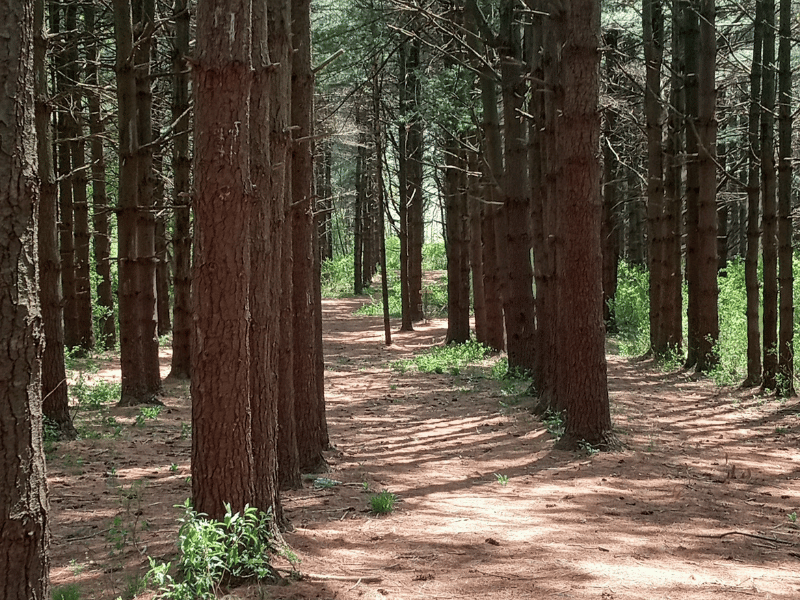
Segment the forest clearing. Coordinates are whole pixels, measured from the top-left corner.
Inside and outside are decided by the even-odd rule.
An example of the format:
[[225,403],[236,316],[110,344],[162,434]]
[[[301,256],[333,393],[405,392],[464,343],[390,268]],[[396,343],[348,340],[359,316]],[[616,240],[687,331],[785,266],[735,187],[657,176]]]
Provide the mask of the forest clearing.
[[[299,558],[303,579],[284,586],[252,586],[230,590],[229,598],[312,599],[557,598],[619,600],[639,598],[796,598],[800,590],[800,536],[795,522],[800,503],[799,467],[800,411],[796,398],[782,402],[746,389],[720,388],[687,372],[662,372],[650,361],[636,363],[609,353],[609,384],[614,427],[627,449],[605,453],[556,451],[545,425],[531,414],[524,381],[494,378],[491,367],[496,358],[441,373],[422,373],[402,361],[445,339],[446,319],[422,322],[414,332],[396,333],[392,347],[383,345],[382,319],[354,315],[363,297],[323,302],[328,420],[334,450],[325,453],[330,467],[317,485],[306,475],[303,489],[282,494],[284,509],[293,529],[284,538]],[[52,579],[55,590],[78,585],[82,599],[153,598],[141,587],[149,556],[165,561],[174,558],[180,506],[190,494],[190,403],[187,383],[166,383],[165,408],[153,419],[140,408],[120,408],[111,404],[76,414],[76,426],[86,429],[81,440],[60,442],[48,449],[48,479],[52,511]],[[84,379],[88,386],[118,378],[118,362],[101,359]],[[386,489],[399,498],[392,513],[380,517],[370,512],[369,496]],[[168,356],[162,353],[162,368],[168,369]]]

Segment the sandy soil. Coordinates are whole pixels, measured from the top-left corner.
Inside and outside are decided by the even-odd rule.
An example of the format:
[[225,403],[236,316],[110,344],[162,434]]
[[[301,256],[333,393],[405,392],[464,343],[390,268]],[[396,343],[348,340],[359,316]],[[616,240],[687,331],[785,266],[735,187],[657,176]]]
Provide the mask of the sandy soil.
[[[230,591],[229,598],[320,599],[558,598],[579,599],[724,599],[744,597],[787,599],[800,597],[800,536],[791,516],[800,512],[800,407],[795,399],[784,403],[747,391],[719,388],[680,372],[663,374],[650,363],[635,363],[609,355],[609,382],[615,427],[627,451],[592,455],[556,451],[542,423],[531,416],[522,383],[491,379],[491,360],[453,374],[425,374],[391,367],[391,363],[444,340],[446,321],[436,320],[421,324],[414,333],[397,334],[392,348],[383,346],[382,319],[352,316],[362,299],[324,301],[328,422],[335,449],[328,453],[330,479],[342,482],[329,489],[316,489],[309,478],[304,489],[285,493],[283,506],[295,529],[284,536],[300,558],[304,580],[285,586],[251,586]],[[175,556],[178,508],[190,493],[190,414],[187,383],[167,383],[164,409],[156,419],[137,419],[138,409],[109,408],[78,413],[78,427],[104,437],[57,444],[48,457],[52,535],[52,579],[55,586],[79,584],[82,599],[130,597],[150,555],[167,561]],[[401,499],[390,515],[378,517],[369,512],[369,495],[387,489]],[[118,377],[116,361],[102,359],[86,381]]]

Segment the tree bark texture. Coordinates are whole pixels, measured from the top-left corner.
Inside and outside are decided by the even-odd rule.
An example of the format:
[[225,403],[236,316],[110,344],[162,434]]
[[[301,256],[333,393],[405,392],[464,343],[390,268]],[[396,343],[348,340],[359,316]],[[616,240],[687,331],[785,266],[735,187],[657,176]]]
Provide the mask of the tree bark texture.
[[677,40],[679,19],[678,0],[673,0],[672,20],[673,48],[671,62],[670,94],[666,128],[666,140],[664,144],[664,239],[662,281],[661,289],[662,333],[663,339],[673,352],[679,351],[682,346],[683,332],[682,289],[683,285],[682,268],[682,193],[683,162],[679,157],[682,148],[683,96],[682,90],[683,70],[682,46]]
[[364,220],[364,211],[367,193],[366,188],[366,170],[365,166],[367,149],[366,144],[366,134],[363,130],[364,125],[362,121],[360,108],[356,105],[355,112],[356,127],[360,129],[355,168],[355,185],[356,191],[354,201],[353,244],[354,244],[353,253],[354,258],[353,269],[354,288],[353,293],[360,296],[363,292],[364,284],[363,280]]
[[321,306],[315,295],[315,281],[319,278],[316,271],[313,187],[313,146],[309,138],[312,134],[313,102],[313,74],[311,70],[310,0],[295,0],[292,4],[292,77],[291,90],[292,122],[294,141],[291,148],[291,170],[293,281],[294,373],[295,411],[300,470],[304,472],[312,472],[324,467],[326,463],[322,452],[328,445],[328,437],[324,394],[320,394],[319,378],[324,378],[324,364],[317,355],[321,342],[322,332],[318,325],[317,313],[321,313]]
[[155,30],[155,0],[133,0],[133,9],[139,33],[135,49],[135,69],[137,136],[137,168],[138,210],[136,216],[136,232],[137,248],[136,267],[137,289],[137,313],[139,322],[142,364],[148,394],[153,395],[161,390],[158,350],[158,331],[156,267],[155,181],[153,163],[153,122],[151,64],[154,45],[153,34]]
[[698,231],[698,209],[700,189],[700,178],[699,161],[700,145],[698,120],[699,116],[699,77],[700,59],[698,5],[696,0],[693,4],[689,1],[681,3],[681,28],[686,68],[685,84],[686,146],[687,161],[686,174],[686,275],[688,293],[687,310],[688,331],[686,368],[696,367],[698,362],[699,344],[698,306],[700,294],[699,269],[700,261]]
[[278,355],[280,342],[280,287],[283,274],[281,263],[281,226],[284,221],[284,189],[273,185],[273,148],[270,123],[274,109],[272,97],[275,69],[270,59],[268,6],[266,2],[254,2],[252,6],[252,38],[251,51],[253,71],[253,84],[250,90],[250,176],[253,186],[253,207],[250,226],[250,267],[252,280],[250,288],[250,366],[252,426],[255,490],[254,505],[263,510],[273,510],[276,521],[281,522],[283,518],[278,490]]
[[[613,105],[605,109],[604,117],[605,131],[601,141],[603,154],[603,208],[601,230],[601,236],[603,263],[603,310],[607,331],[612,333],[617,331],[614,315],[613,304],[617,291],[620,247],[619,222],[617,205],[618,199],[618,186],[617,179],[620,169],[618,156],[614,146],[616,141],[617,111]],[[610,85],[616,75],[616,56],[619,32],[614,29],[606,34],[605,42],[608,49],[606,56],[606,72]]]
[[528,156],[526,135],[521,116],[527,86],[522,76],[522,55],[518,31],[513,22],[513,0],[507,0],[501,11],[501,79],[503,106],[504,136],[503,214],[505,218],[506,246],[504,270],[506,281],[503,301],[509,369],[530,372],[534,370],[535,321],[531,256],[530,217],[531,192],[528,174]]
[[291,212],[292,196],[291,171],[287,164],[291,157],[290,129],[292,116],[291,81],[292,73],[291,18],[291,3],[287,0],[268,0],[268,34],[270,57],[275,67],[270,79],[271,106],[271,128],[270,136],[272,168],[271,192],[281,208],[280,219],[281,252],[280,269],[281,285],[279,302],[281,332],[278,363],[278,479],[281,489],[295,489],[301,486],[299,454],[297,443],[296,395],[294,385],[294,332],[292,312],[293,278],[293,237]]
[[761,62],[763,45],[764,25],[763,2],[756,2],[756,11],[754,23],[754,33],[750,80],[748,119],[748,165],[746,190],[747,196],[747,245],[745,259],[746,314],[747,324],[747,375],[742,387],[753,387],[760,384],[762,372],[760,322],[760,298],[758,268],[758,260],[760,241],[760,186],[759,143],[762,64]]
[[[116,346],[116,328],[111,273],[111,237],[108,198],[106,180],[106,164],[104,148],[105,128],[101,107],[99,71],[99,47],[94,37],[87,48],[87,64],[86,69],[88,88],[87,97],[91,138],[91,156],[93,240],[94,261],[97,277],[96,300],[100,314],[98,321],[98,343],[103,349]],[[96,19],[94,4],[89,3],[84,6],[84,15],[87,31],[95,33]]]
[[599,147],[599,51],[600,5],[597,0],[569,0],[566,11],[556,13],[556,25],[562,33],[561,80],[554,96],[561,113],[556,134],[556,153],[560,174],[558,181],[558,235],[560,244],[557,250],[559,324],[559,362],[563,375],[557,378],[557,396],[567,412],[565,432],[559,443],[562,447],[573,447],[581,440],[602,447],[613,445],[607,383],[602,303],[600,224],[601,216]]
[[697,222],[698,260],[696,332],[697,346],[697,370],[704,373],[718,364],[716,348],[719,336],[718,298],[719,294],[717,274],[718,270],[717,241],[718,236],[717,217],[717,195],[716,158],[717,136],[716,103],[716,55],[715,0],[699,0],[699,43],[700,52],[698,69],[699,83],[699,100],[697,126],[699,156],[698,161],[699,189]]
[[466,202],[466,193],[463,174],[466,170],[466,165],[456,139],[451,136],[445,149],[445,222],[448,286],[448,323],[446,343],[464,343],[470,340],[469,301],[468,216]]
[[778,209],[779,304],[778,377],[776,392],[783,397],[796,396],[794,386],[794,329],[792,215],[792,74],[791,51],[791,21],[792,17],[791,2],[787,0],[780,0],[780,10],[778,65]]
[[251,8],[249,0],[202,2],[197,6],[197,42],[193,89],[195,113],[195,254],[192,291],[195,302],[195,327],[192,348],[192,490],[195,509],[217,519],[225,515],[223,503],[228,502],[234,511],[240,511],[255,498],[255,469],[253,449],[251,400],[250,309],[251,260],[248,236],[241,235],[251,226],[252,201],[250,185],[250,130],[249,97],[252,84],[251,35]]
[[[479,204],[480,235],[472,244],[480,243],[483,274],[483,291],[486,316],[486,329],[483,337],[480,341],[496,351],[505,349],[505,334],[503,316],[502,298],[500,293],[501,279],[501,258],[497,255],[496,228],[497,208],[494,203],[499,195],[498,181],[502,175],[502,157],[500,148],[495,75],[487,62],[475,65],[479,70],[479,85],[481,92],[481,106],[483,110],[481,159],[475,171],[481,173],[479,185],[483,202]],[[471,0],[465,3],[465,28],[470,32],[466,41],[478,56],[485,55],[485,46],[477,34],[479,13],[476,3]],[[498,155],[500,159],[500,165],[495,164]]]
[[0,57],[0,182],[0,273],[0,422],[4,427],[0,442],[0,596],[5,600],[49,600],[48,507],[42,433],[41,358],[44,342],[38,293],[37,218],[39,193],[34,110],[34,2],[5,4],[0,30],[3,47]]
[[422,87],[418,71],[421,67],[421,50],[422,42],[418,36],[407,43],[408,54],[406,68],[406,74],[408,90],[406,99],[408,107],[407,114],[407,127],[406,150],[409,255],[409,300],[412,322],[424,319],[422,292],[422,268],[424,237],[424,204],[423,171],[424,149],[424,127],[420,112],[419,103],[421,99]]
[[[66,99],[70,97],[69,81],[74,81],[74,69],[69,74],[68,59],[66,52],[57,53],[56,64],[56,92],[62,100],[58,103],[57,126],[57,170],[59,194],[59,244],[61,260],[64,330],[64,343],[67,348],[79,347],[80,337],[78,319],[75,272],[74,219],[71,154],[71,145],[68,140],[74,135],[74,116]],[[51,13],[54,35],[62,31],[62,13],[64,22],[63,29],[70,31],[70,22],[74,28],[77,6],[59,8],[52,4]]]
[[73,86],[69,94],[69,104],[68,119],[71,175],[70,180],[72,187],[75,298],[77,347],[84,351],[90,351],[94,346],[93,322],[90,277],[90,244],[89,213],[87,187],[88,183],[83,122],[83,92],[80,85],[81,77],[78,47],[79,39],[77,5],[67,6],[65,27],[67,31],[66,58],[66,76]]
[[137,93],[134,69],[134,55],[132,11],[130,0],[114,0],[114,22],[117,54],[116,65],[119,131],[118,251],[119,263],[118,303],[119,307],[120,356],[122,379],[120,405],[130,405],[157,401],[149,388],[144,361],[139,303],[139,294],[137,222],[139,209],[138,184],[138,150]]
[[413,331],[411,288],[410,277],[410,249],[411,239],[410,235],[409,186],[408,181],[409,157],[408,128],[407,124],[409,108],[407,99],[410,93],[408,81],[408,41],[403,41],[402,45],[398,54],[399,68],[399,108],[401,119],[398,128],[398,183],[399,187],[398,196],[398,208],[400,255],[401,318],[401,331]]
[[762,72],[760,138],[762,224],[763,286],[762,343],[763,359],[762,389],[774,390],[777,382],[778,352],[778,328],[777,219],[776,189],[777,185],[775,158],[774,114],[776,97],[775,48],[775,7],[774,0],[763,0],[764,20],[764,33],[762,55]]
[[173,238],[174,266],[173,293],[174,297],[172,354],[170,378],[189,379],[191,371],[191,332],[192,328],[191,277],[191,245],[192,241],[191,226],[191,167],[189,131],[191,123],[189,112],[189,77],[187,59],[190,49],[190,19],[187,0],[175,0],[173,11],[175,15],[175,45],[172,63],[173,73],[173,95],[172,118],[176,123],[176,136],[173,146],[172,162],[174,171],[173,198],[175,220]]
[[38,223],[38,250],[40,270],[39,293],[42,317],[42,327],[46,342],[42,357],[42,408],[44,415],[56,423],[63,437],[73,440],[77,435],[69,410],[69,400],[64,358],[64,343],[63,312],[57,220],[57,188],[54,171],[50,103],[48,95],[46,62],[47,44],[44,14],[44,0],[36,0],[35,5],[35,48],[34,57],[35,79],[35,119],[37,139],[38,173],[40,184]]
[[475,326],[476,340],[480,343],[487,345],[488,337],[487,310],[484,280],[485,274],[483,262],[483,254],[481,216],[481,198],[480,181],[476,175],[479,171],[479,158],[477,153],[469,149],[467,159],[467,209],[469,244],[468,255],[472,277],[472,298]]
[[657,356],[662,356],[667,353],[669,347],[663,335],[662,288],[664,261],[664,238],[663,223],[664,201],[664,177],[662,144],[663,128],[661,80],[664,40],[664,19],[660,0],[643,0],[643,10],[642,14],[646,75],[644,99],[647,145],[647,196],[649,295],[650,350]]

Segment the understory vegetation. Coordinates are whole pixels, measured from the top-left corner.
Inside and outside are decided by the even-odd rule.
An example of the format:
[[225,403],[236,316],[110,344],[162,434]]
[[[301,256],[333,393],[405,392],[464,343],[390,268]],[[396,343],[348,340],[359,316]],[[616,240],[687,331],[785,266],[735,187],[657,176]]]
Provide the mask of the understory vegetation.
[[157,597],[166,600],[184,600],[214,598],[221,584],[238,584],[251,579],[274,582],[281,579],[270,563],[272,557],[279,554],[291,558],[293,565],[297,557],[281,548],[276,538],[272,515],[248,506],[240,513],[232,512],[230,505],[226,504],[226,514],[221,521],[209,520],[206,515],[196,512],[188,499],[183,506],[184,511],[178,536],[179,559],[174,570],[170,562],[160,563],[150,558],[150,569],[147,576],[159,591]]
[[[743,261],[736,259],[728,263],[725,275],[718,278],[719,292],[719,322],[720,330],[719,341],[716,347],[719,363],[709,374],[718,385],[738,385],[745,379],[747,372],[747,335],[745,278]],[[617,332],[614,336],[618,343],[621,355],[632,357],[645,355],[649,347],[649,304],[648,293],[649,279],[647,270],[621,261],[616,297],[612,305]],[[677,370],[685,359],[681,352],[664,359],[664,368]],[[795,255],[794,264],[794,295],[796,299],[800,291],[800,262]],[[795,339],[800,335],[800,315],[795,311]],[[800,365],[800,359],[795,355],[795,373]],[[684,339],[687,331],[686,317],[684,313]],[[686,289],[684,285],[683,304],[686,307]]]
[[[433,242],[425,245],[423,249],[423,269],[427,276],[423,283],[423,309],[426,316],[433,318],[447,316],[447,283],[445,246],[443,242]],[[351,253],[325,262],[321,268],[322,296],[328,298],[353,297],[353,255]],[[397,318],[401,317],[400,276],[400,245],[397,236],[386,239],[386,251],[390,317]],[[365,288],[365,294],[370,295],[371,301],[360,308],[356,314],[367,316],[377,316],[383,314],[379,271],[370,285]]]

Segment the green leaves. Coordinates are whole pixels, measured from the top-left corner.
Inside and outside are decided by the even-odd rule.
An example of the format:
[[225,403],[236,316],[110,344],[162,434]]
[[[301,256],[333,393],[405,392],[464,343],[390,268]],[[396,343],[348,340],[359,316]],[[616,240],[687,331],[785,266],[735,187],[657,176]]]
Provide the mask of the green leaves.
[[221,521],[208,520],[206,514],[195,512],[188,498],[182,506],[185,512],[182,518],[178,538],[180,558],[176,566],[182,580],[177,582],[169,573],[171,563],[158,563],[151,558],[148,576],[161,592],[157,597],[166,600],[188,600],[196,598],[213,598],[221,583],[251,579],[277,581],[279,577],[270,564],[271,556],[285,553],[277,544],[273,531],[273,521],[271,512],[264,512],[247,505],[241,513],[234,513],[229,503],[225,505],[226,513]]

